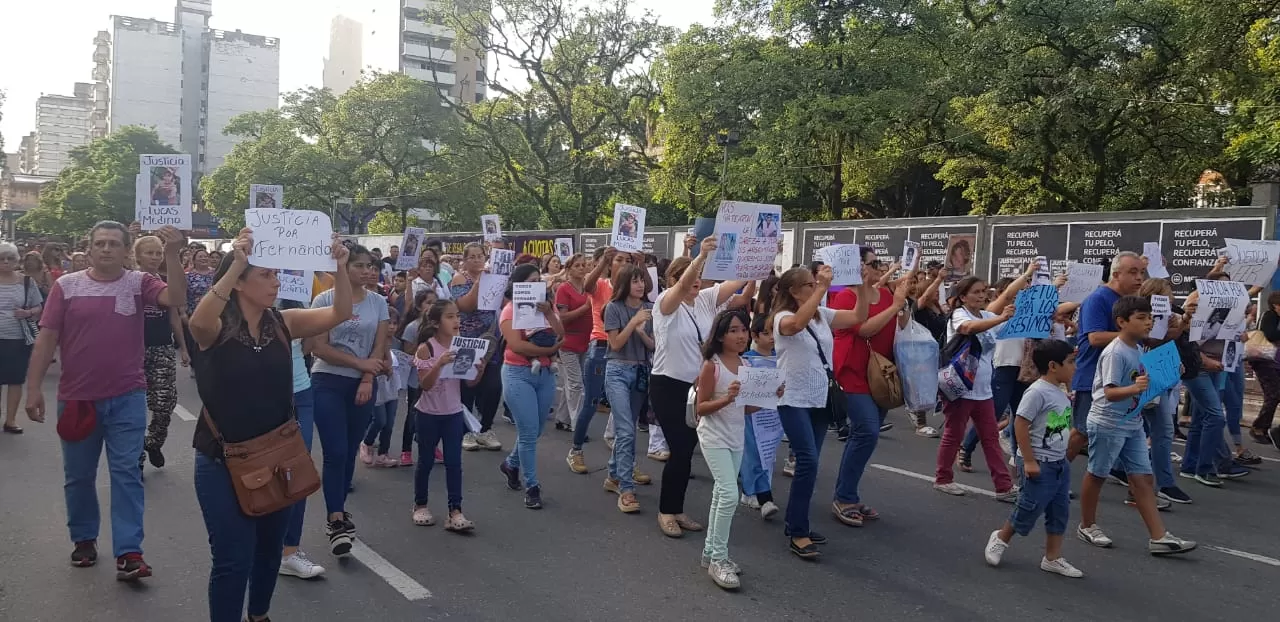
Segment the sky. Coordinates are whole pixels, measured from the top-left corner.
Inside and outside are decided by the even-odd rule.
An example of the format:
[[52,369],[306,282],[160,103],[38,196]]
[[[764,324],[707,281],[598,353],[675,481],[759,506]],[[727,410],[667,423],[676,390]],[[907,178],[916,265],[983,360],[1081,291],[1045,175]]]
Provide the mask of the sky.
[[[43,94],[71,94],[74,82],[91,82],[93,40],[99,30],[110,30],[111,14],[173,21],[175,0],[0,0],[0,89],[6,92],[0,127],[7,151],[16,151],[21,137],[34,130],[35,100]],[[328,50],[329,24],[337,4],[336,0],[214,0],[211,27],[279,38],[281,42],[281,66],[280,87],[283,92],[321,83],[322,60]],[[653,10],[663,24],[683,28],[693,23],[711,23],[714,0],[633,0],[638,7]],[[395,4],[398,0],[362,0]]]

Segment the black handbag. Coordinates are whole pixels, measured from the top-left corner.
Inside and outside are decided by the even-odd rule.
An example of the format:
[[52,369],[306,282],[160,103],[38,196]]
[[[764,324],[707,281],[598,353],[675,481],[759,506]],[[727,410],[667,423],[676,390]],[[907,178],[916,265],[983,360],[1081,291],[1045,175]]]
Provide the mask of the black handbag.
[[828,379],[828,388],[825,409],[833,422],[838,428],[846,425],[848,420],[845,393],[836,380],[833,369],[827,360],[815,332],[810,327],[806,325],[805,329],[814,340],[817,348],[818,355],[822,363]]

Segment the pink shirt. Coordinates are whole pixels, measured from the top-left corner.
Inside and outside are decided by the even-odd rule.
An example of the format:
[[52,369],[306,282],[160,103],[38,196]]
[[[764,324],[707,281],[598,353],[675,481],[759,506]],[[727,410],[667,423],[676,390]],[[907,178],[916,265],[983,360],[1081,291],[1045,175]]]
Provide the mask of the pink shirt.
[[147,388],[144,372],[144,306],[158,306],[158,298],[168,285],[156,275],[127,270],[115,281],[98,281],[89,276],[89,269],[64,275],[55,282],[46,301],[41,323],[43,329],[58,331],[61,367],[57,400],[102,400]]
[[[454,378],[438,378],[431,389],[422,391],[421,396],[414,406],[421,412],[431,415],[452,415],[462,412],[463,408],[460,395],[461,380]],[[415,364],[419,370],[432,370],[441,355],[449,350],[449,345],[443,345],[434,338],[427,342],[434,354],[425,359],[416,359]]]
[[[512,350],[509,344],[505,348],[503,361],[506,364],[517,366],[529,367],[531,363],[527,357],[518,354]],[[499,323],[505,322],[513,320],[514,306],[509,301],[504,307],[499,317]],[[539,357],[544,366],[549,366],[551,363],[549,357]],[[527,338],[529,335],[539,331],[533,330],[519,330]]]

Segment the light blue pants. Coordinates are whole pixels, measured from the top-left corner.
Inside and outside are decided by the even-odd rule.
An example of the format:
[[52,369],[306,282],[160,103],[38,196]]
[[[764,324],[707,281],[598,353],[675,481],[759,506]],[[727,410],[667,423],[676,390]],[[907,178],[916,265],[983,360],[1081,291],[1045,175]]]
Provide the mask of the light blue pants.
[[535,375],[530,367],[502,364],[502,380],[509,409],[515,421],[517,430],[517,440],[506,461],[509,467],[521,470],[526,490],[539,486],[536,474],[536,455],[537,443],[554,400],[555,388],[555,375],[546,365]]
[[634,492],[635,487],[634,478],[636,433],[636,419],[642,410],[647,399],[647,394],[635,390],[637,386],[637,376],[642,366],[612,361],[606,363],[605,380],[605,394],[609,400],[611,408],[610,420],[613,426],[614,448],[608,464],[609,477],[619,482],[619,493]]
[[[105,445],[110,482],[110,503],[113,556],[118,558],[128,553],[141,553],[144,533],[144,491],[138,457],[142,452],[147,422],[145,390],[140,389],[120,396],[94,401],[97,423],[93,432],[86,439],[76,442],[61,441],[64,473],[64,491],[69,532],[73,543],[98,539],[101,518],[96,485],[98,466]],[[59,402],[58,411],[60,417],[65,403]]]
[[737,505],[737,478],[744,452],[721,448],[711,448],[703,446],[702,452],[714,480],[706,537],[702,554],[715,561],[728,559],[728,545],[732,521]]
[[1160,403],[1143,411],[1144,420],[1150,440],[1150,457],[1157,490],[1176,487],[1174,476],[1172,458],[1172,448],[1174,436],[1174,421],[1181,392],[1181,383],[1160,397]]

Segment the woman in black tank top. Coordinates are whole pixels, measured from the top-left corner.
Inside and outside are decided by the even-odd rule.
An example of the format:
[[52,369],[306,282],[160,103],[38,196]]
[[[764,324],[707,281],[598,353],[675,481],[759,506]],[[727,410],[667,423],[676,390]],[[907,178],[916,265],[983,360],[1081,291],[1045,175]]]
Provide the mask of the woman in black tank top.
[[[345,273],[348,249],[335,240],[332,249],[338,268],[333,307],[276,311],[273,307],[279,286],[276,270],[249,266],[247,258],[252,246],[252,231],[244,228],[219,266],[209,293],[199,302],[188,323],[200,355],[194,358],[198,389],[204,408],[228,443],[247,441],[275,429],[294,416],[291,340],[323,334],[350,317],[352,311],[350,282]],[[247,585],[249,621],[266,620],[281,560],[281,551],[292,507],[259,517],[248,517],[240,509],[220,445],[202,417],[197,422],[193,445],[196,450],[195,489],[209,535],[212,560],[209,600],[211,622],[241,622]]]

